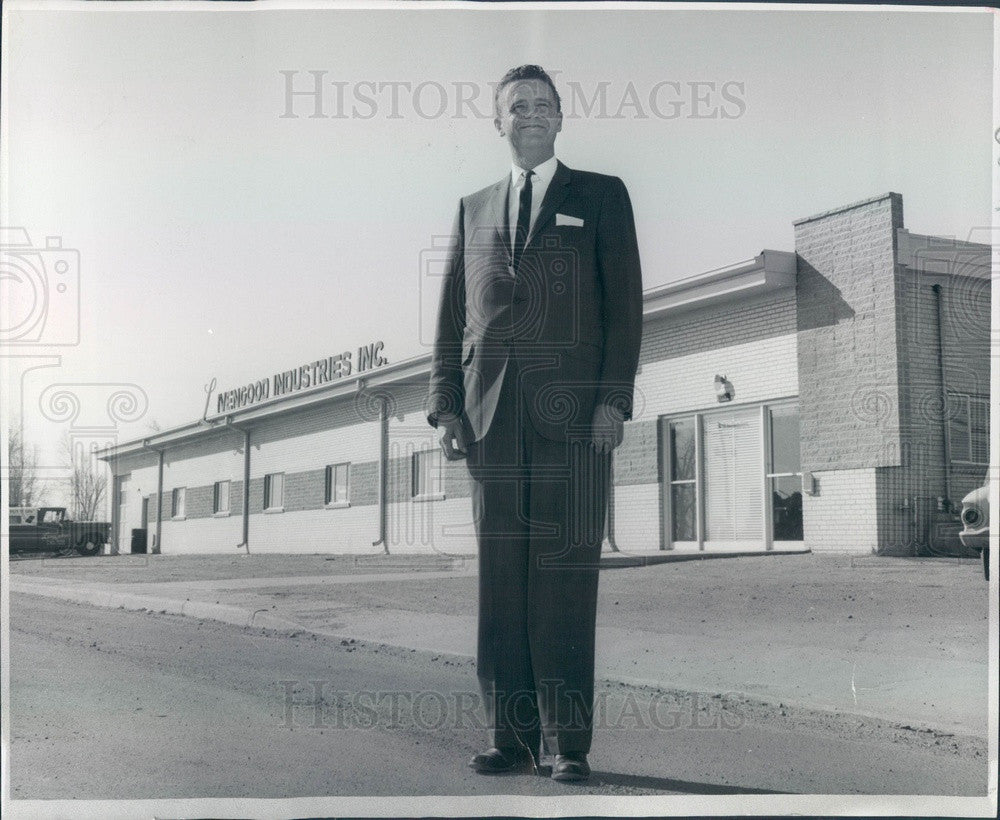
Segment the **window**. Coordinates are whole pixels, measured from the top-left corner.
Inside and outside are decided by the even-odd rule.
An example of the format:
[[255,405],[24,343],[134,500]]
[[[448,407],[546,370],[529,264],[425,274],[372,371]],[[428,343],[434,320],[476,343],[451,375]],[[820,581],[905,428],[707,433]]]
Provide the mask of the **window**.
[[65,510],[61,509],[54,509],[44,510],[41,515],[41,521],[38,523],[53,524],[57,524],[62,523],[65,517]]
[[217,515],[228,515],[230,512],[230,480],[215,481],[213,497],[213,512]]
[[174,518],[185,518],[186,488],[181,487],[172,489],[171,506],[171,516]]
[[796,405],[770,408],[769,470],[767,474],[772,508],[772,536],[774,540],[803,541],[802,496],[802,479],[801,475],[799,411]]
[[339,464],[328,465],[325,470],[325,504],[347,505],[349,501],[349,463],[337,463]]
[[273,473],[265,476],[264,485],[264,509],[279,511],[283,509],[283,473]]
[[989,411],[987,398],[958,393],[948,392],[949,415],[948,424],[948,436],[951,462],[986,465],[989,459]]
[[437,448],[426,450],[413,453],[412,470],[412,493],[414,497],[440,497],[443,491],[441,450]]

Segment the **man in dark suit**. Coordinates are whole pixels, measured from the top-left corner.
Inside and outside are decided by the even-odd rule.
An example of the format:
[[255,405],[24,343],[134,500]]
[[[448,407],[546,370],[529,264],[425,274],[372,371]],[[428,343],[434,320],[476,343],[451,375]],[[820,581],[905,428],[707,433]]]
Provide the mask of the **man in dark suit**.
[[497,183],[461,199],[444,276],[430,380],[428,421],[441,430],[441,444],[448,459],[467,457],[479,551],[479,614],[477,670],[495,745],[469,762],[478,773],[533,770],[541,742],[554,757],[551,776],[558,781],[586,779],[592,732],[595,625],[599,560],[605,519],[611,451],[622,441],[623,422],[630,418],[642,327],[642,284],[632,209],[624,183],[616,177],[569,169],[554,157],[554,141],[562,126],[561,102],[551,79],[540,67],[528,65],[510,70],[496,88],[494,124],[512,152],[512,169]]

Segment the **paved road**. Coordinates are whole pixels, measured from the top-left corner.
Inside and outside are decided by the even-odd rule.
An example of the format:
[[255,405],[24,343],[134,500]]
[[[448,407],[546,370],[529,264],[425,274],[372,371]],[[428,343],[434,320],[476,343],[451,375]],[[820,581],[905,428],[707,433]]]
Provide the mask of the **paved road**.
[[787,708],[781,715],[739,698],[695,699],[666,691],[609,684],[599,687],[593,778],[585,785],[567,785],[528,775],[491,778],[473,775],[464,764],[486,737],[479,727],[472,662],[444,655],[234,627],[182,617],[98,609],[15,593],[11,599],[11,795],[14,799],[65,798],[106,799],[252,796],[492,794],[735,794],[759,791],[809,793],[984,794],[986,775],[985,744],[975,738],[904,730],[897,726]]

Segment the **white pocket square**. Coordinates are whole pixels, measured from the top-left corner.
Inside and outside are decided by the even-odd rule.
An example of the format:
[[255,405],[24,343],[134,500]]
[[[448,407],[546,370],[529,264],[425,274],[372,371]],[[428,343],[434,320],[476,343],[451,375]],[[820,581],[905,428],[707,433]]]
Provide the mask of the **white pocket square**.
[[574,216],[557,213],[556,216],[556,226],[568,226],[583,227],[584,223],[583,219]]

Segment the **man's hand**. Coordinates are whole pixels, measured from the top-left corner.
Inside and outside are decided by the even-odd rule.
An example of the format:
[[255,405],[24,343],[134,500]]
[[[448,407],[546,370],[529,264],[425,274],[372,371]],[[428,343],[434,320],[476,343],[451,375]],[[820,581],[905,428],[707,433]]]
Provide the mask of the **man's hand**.
[[594,410],[591,427],[592,431],[592,446],[600,453],[610,453],[622,442],[624,431],[624,416],[621,410],[611,405],[597,404]]
[[464,427],[461,418],[455,415],[442,413],[438,417],[438,427],[442,432],[440,440],[442,448],[446,458],[451,461],[465,458],[467,454],[466,450],[467,446]]

